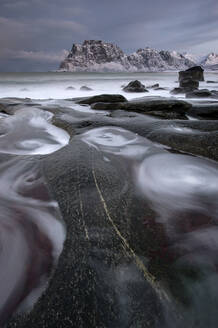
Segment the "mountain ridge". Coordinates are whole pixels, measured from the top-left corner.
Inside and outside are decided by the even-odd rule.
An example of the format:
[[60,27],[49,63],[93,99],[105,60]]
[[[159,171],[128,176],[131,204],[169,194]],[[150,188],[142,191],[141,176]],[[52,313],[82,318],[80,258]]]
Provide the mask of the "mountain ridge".
[[[193,55],[187,53],[183,54],[175,51],[156,50],[149,47],[141,48],[129,55],[125,54],[122,49],[115,44],[102,41],[103,40],[85,40],[82,44],[74,43],[71,50],[66,58],[60,63],[59,71],[82,72],[153,72],[166,71],[185,70],[196,65],[202,64],[199,61],[194,59]],[[205,64],[201,66],[209,66],[218,64],[218,55],[214,54],[211,57],[210,54],[202,58]]]

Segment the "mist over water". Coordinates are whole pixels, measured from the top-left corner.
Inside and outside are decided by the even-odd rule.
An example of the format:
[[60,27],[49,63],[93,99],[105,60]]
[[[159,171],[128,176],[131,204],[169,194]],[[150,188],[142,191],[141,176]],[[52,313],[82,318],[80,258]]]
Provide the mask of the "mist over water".
[[[62,99],[86,96],[107,93],[123,94],[127,99],[131,99],[141,96],[171,96],[169,92],[172,89],[178,86],[178,72],[146,73],[79,73],[56,73],[49,72],[51,73],[0,73],[0,98],[5,97],[18,97],[23,98],[28,97],[34,99],[46,99],[50,98],[57,99]],[[127,85],[130,81],[139,79],[146,87],[159,82],[160,87],[167,88],[167,90],[155,90],[149,89],[149,93],[142,94],[134,93],[127,93],[122,91],[122,86]],[[205,80],[213,80],[217,81],[217,84],[210,85],[205,82],[201,82],[201,88],[214,89],[218,89],[218,74],[211,72],[205,72]],[[86,86],[92,89],[91,91],[83,91],[79,88],[83,86]],[[178,98],[184,98],[184,95],[179,95]],[[66,89],[72,87],[76,89]]]

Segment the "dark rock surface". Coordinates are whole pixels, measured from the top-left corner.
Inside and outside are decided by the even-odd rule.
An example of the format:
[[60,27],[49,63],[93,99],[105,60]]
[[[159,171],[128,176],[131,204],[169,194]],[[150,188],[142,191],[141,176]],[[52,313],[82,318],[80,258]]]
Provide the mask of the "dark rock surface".
[[184,94],[188,91],[192,91],[192,88],[191,90],[188,88],[176,87],[178,88],[175,88],[169,92],[172,94],[176,94],[174,95],[179,94]]
[[144,86],[140,81],[136,80],[135,81],[131,81],[128,85],[123,88],[124,91],[127,92],[135,92],[139,93],[143,92],[147,92],[149,91],[145,88],[145,84]]
[[91,107],[92,109],[103,110],[115,110],[120,109],[128,111],[143,113],[167,119],[186,119],[186,115],[191,107],[191,105],[184,101],[173,99],[167,99],[159,97],[160,98],[150,97],[145,97],[137,99],[127,102],[119,103],[94,103]]
[[202,120],[218,120],[218,103],[200,104],[200,103],[198,104],[194,104],[192,108],[191,108],[189,112],[190,116],[192,116]]
[[180,87],[185,88],[193,89],[197,89],[199,86],[199,82],[190,78],[186,78],[181,80],[180,81]]
[[[56,269],[45,291],[30,313],[22,314],[11,319],[6,328],[55,328],[81,327],[98,328],[102,327],[133,328],[141,327],[162,328],[207,327],[216,328],[217,310],[213,312],[215,322],[210,325],[211,313],[193,308],[192,298],[196,293],[195,288],[190,296],[185,280],[190,287],[201,285],[205,272],[200,276],[188,269],[195,255],[196,248],[189,259],[185,260],[191,250],[174,245],[174,240],[167,237],[165,228],[156,217],[151,203],[141,197],[134,183],[134,175],[141,159],[140,146],[136,142],[137,156],[131,162],[131,151],[127,152],[127,157],[120,156],[119,150],[116,154],[101,151],[98,146],[92,147],[83,141],[84,134],[96,128],[109,127],[122,128],[135,134],[134,138],[143,137],[149,156],[153,154],[188,153],[218,161],[218,120],[206,121],[202,116],[200,121],[154,119],[142,114],[163,113],[184,117],[187,113],[199,116],[208,109],[216,111],[217,102],[204,102],[201,106],[195,102],[190,103],[173,99],[143,97],[129,102],[117,95],[110,99],[100,94],[97,99],[93,97],[84,99],[95,109],[111,110],[111,115],[102,113],[76,111],[72,110],[72,100],[61,103],[41,105],[55,114],[53,122],[70,133],[71,140],[68,146],[48,156],[38,156],[36,160],[40,163],[45,178],[52,197],[58,201],[62,215],[67,227],[67,238]],[[15,103],[20,108],[20,101],[2,100],[4,106]],[[191,226],[184,237],[201,228]],[[204,198],[201,203],[208,203],[211,208],[209,200]],[[185,212],[182,222],[189,220]],[[208,295],[206,286],[204,291],[206,300]],[[110,133],[104,139],[107,144]],[[172,174],[177,175],[172,166]],[[202,268],[197,266],[197,273]],[[181,202],[178,207],[182,209]],[[213,307],[212,301],[209,306]]]
[[71,86],[70,86],[65,89],[67,90],[75,90],[75,87]]
[[127,102],[127,100],[124,96],[117,94],[100,94],[102,95],[98,95],[90,97],[82,98],[76,101],[79,104],[86,104],[90,105],[94,103],[100,102],[109,103],[123,102]]
[[180,71],[179,74],[179,81],[181,81],[187,78],[189,78],[195,81],[204,81],[204,69],[200,66],[195,66],[190,68],[185,71]]

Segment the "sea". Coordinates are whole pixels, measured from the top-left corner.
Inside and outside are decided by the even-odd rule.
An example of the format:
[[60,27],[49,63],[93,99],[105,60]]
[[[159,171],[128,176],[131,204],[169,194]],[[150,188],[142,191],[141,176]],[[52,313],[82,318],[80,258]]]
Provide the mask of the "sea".
[[[59,72],[49,72],[45,73],[0,73],[0,98],[9,97],[40,99],[64,99],[78,97],[89,96],[106,93],[111,94],[123,94],[128,100],[137,97],[143,94],[134,93],[127,93],[122,90],[122,87],[131,81],[136,79],[140,81],[147,87],[157,83],[159,83],[160,88],[164,88],[167,90],[157,90],[149,89],[149,93],[143,93],[144,96],[160,96],[167,97],[171,96],[170,92],[173,88],[178,87],[178,72],[132,73],[81,73]],[[218,90],[218,72],[205,72],[205,82],[200,82],[200,89],[204,88]],[[79,89],[84,86],[93,90],[85,91]],[[211,80],[217,83],[208,84],[207,81],[211,81]],[[177,98],[184,98],[184,95],[178,95]]]

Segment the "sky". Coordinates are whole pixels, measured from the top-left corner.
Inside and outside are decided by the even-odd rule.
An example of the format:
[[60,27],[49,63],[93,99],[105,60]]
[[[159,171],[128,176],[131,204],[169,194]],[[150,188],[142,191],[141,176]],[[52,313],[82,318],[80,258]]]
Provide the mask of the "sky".
[[203,55],[212,52],[218,52],[218,0],[109,0],[0,0],[0,72],[41,71],[56,70],[59,66],[60,62],[67,54],[73,43],[81,43],[85,40],[93,39],[116,43],[125,53],[130,53],[147,46],[160,50],[176,50],[180,52],[188,52]]

